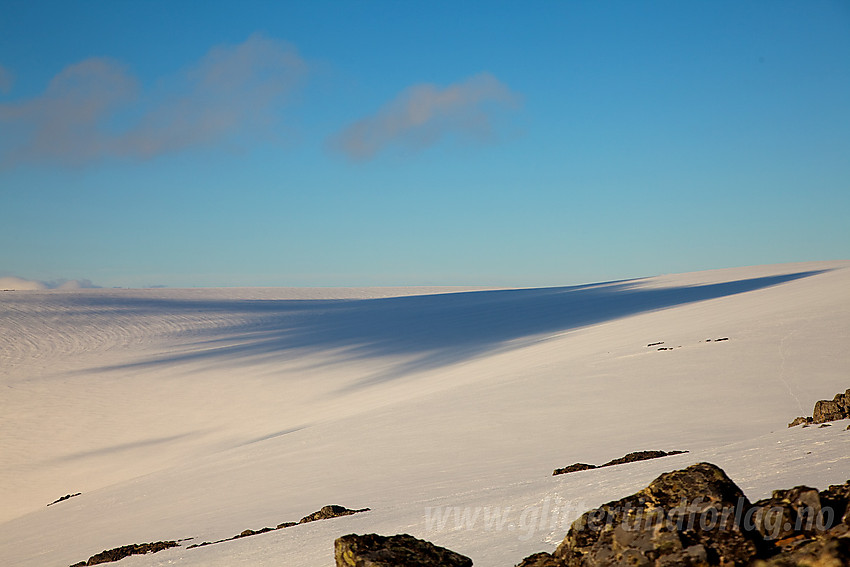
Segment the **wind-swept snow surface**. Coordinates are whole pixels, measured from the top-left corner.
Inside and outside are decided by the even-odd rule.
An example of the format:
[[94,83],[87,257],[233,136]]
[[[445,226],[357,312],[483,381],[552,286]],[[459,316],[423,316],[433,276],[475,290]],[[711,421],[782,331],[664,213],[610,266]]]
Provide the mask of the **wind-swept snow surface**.
[[[823,262],[714,271],[562,288],[495,290],[423,289],[295,289],[14,291],[0,293],[0,562],[11,565],[67,566],[108,548],[150,541],[194,538],[178,548],[122,560],[122,565],[331,565],[333,539],[348,532],[411,533],[470,556],[477,566],[512,565],[533,551],[550,550],[564,537],[570,520],[589,507],[636,491],[662,472],[706,459],[723,467],[753,500],[779,488],[805,483],[822,488],[850,477],[850,433],[841,421],[828,428],[785,429],[792,417],[810,414],[814,402],[850,388],[850,262]],[[185,546],[296,520],[330,503],[372,511],[194,549]],[[551,470],[576,462],[604,462],[634,450],[690,450],[688,454],[554,477]],[[47,508],[60,496],[83,493]]]

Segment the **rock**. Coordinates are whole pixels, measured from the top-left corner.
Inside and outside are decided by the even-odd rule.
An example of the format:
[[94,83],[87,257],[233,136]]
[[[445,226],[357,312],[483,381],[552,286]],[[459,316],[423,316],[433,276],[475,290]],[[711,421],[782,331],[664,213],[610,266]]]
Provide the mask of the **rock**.
[[842,526],[817,537],[813,540],[809,540],[793,549],[782,552],[766,560],[762,560],[754,562],[752,567],[842,567],[850,564],[850,528]]
[[834,397],[833,401],[837,402],[842,408],[846,416],[850,411],[850,388],[846,392],[837,394]]
[[808,424],[814,423],[818,424],[830,421],[835,421],[850,418],[850,388],[843,393],[837,393],[831,401],[823,400],[816,402],[813,412],[813,417],[797,417],[787,426],[792,427],[802,423],[804,428]]
[[599,466],[582,463],[576,463],[564,468],[555,469],[552,476],[556,475],[604,467],[646,460],[680,454],[687,453],[687,451],[680,451],[676,450],[671,452],[659,451],[641,451],[629,453],[623,457],[617,458]]
[[551,554],[544,552],[540,552],[527,557],[520,562],[516,567],[562,567],[563,563],[555,559]]
[[342,506],[334,505],[329,505],[323,507],[318,511],[306,516],[299,521],[300,524],[337,517],[350,515],[361,512],[369,511],[369,508],[367,508],[356,510],[348,509]]
[[72,567],[92,566],[104,563],[117,561],[131,555],[141,554],[154,553],[180,545],[175,541],[160,541],[160,542],[137,544],[133,544],[103,551],[90,557],[87,562],[81,562],[73,565]]
[[746,512],[752,507],[742,492],[720,468],[708,463],[699,463],[685,469],[661,475],[646,488],[633,495],[587,512],[574,522],[565,538],[553,554],[554,558],[567,567],[586,565],[743,565],[756,555],[759,534],[743,532],[736,523],[735,510]]
[[47,505],[48,506],[50,506],[64,501],[77,496],[81,495],[81,493],[77,492],[79,493],[69,494],[65,495]]
[[839,523],[843,523],[850,526],[850,480],[841,485],[831,485],[825,490],[820,492],[819,495],[824,511],[824,517],[825,527],[828,529]]
[[358,535],[350,534],[339,538],[335,542],[335,561],[337,567],[471,567],[473,562],[469,558],[426,541],[418,539],[406,534],[385,537],[375,534]]
[[830,421],[834,421],[843,419],[847,417],[845,410],[843,405],[836,401],[831,401],[821,400],[815,403],[813,414],[813,423],[822,423]]
[[230,539],[237,539],[265,533],[272,531],[278,528],[265,527],[259,530],[246,529],[238,535]]
[[638,493],[587,512],[574,522],[563,542],[552,554],[542,553],[527,557],[518,567],[612,567],[624,566],[657,567],[689,566],[818,567],[840,567],[850,565],[850,480],[841,485],[833,485],[822,491],[804,486],[774,491],[771,497],[750,505],[738,487],[717,467],[707,463],[700,463],[683,470],[663,474]]
[[581,463],[577,463],[563,468],[555,469],[552,476],[563,474],[581,471],[585,470],[589,470],[597,468],[596,465]]
[[788,490],[774,490],[771,498],[758,501],[754,505],[757,509],[754,515],[755,528],[765,540],[780,540],[798,535],[813,535],[816,530],[818,517],[821,513],[821,502],[819,494],[816,489],[804,486],[799,486]]
[[299,523],[297,522],[285,522],[278,524],[275,529],[281,529],[286,528],[297,525]]
[[612,460],[600,466],[603,467],[641,461],[664,457],[673,455],[686,453],[688,451],[681,451],[675,450],[670,452],[660,451],[641,451],[629,453],[623,457]]

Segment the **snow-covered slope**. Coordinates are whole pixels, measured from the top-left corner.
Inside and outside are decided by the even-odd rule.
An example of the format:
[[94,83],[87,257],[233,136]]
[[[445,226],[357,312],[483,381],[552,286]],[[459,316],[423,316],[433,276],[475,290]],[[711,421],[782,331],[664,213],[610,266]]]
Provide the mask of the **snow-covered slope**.
[[[20,291],[0,293],[0,561],[8,565],[66,566],[105,549],[132,543],[193,537],[186,545],[296,520],[328,503],[372,511],[195,549],[178,548],[122,560],[121,565],[331,565],[333,539],[347,532],[411,533],[470,556],[477,566],[512,565],[533,551],[550,550],[563,538],[570,520],[589,507],[635,491],[660,473],[705,459],[722,466],[753,500],[774,489],[804,483],[820,487],[850,478],[850,434],[842,421],[829,428],[784,428],[793,416],[810,414],[814,402],[850,387],[850,262],[822,262],[713,271],[563,288],[501,290],[419,289],[284,289]],[[598,463],[641,449],[686,449],[690,454],[554,477],[551,470],[577,461]],[[46,508],[61,495],[78,492],[82,495]]]

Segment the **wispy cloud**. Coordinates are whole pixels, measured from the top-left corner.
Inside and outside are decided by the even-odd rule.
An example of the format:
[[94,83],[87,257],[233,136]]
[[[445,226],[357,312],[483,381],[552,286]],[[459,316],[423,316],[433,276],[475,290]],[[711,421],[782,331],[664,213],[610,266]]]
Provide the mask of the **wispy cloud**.
[[0,279],[0,290],[19,290],[24,291],[54,289],[68,290],[97,288],[100,287],[95,285],[88,279],[73,280],[61,279],[50,281],[31,280],[14,276],[2,276]]
[[6,68],[2,65],[0,65],[0,94],[4,94],[8,93],[11,89],[14,82],[14,78],[11,72]]
[[353,159],[362,160],[370,159],[387,147],[396,144],[417,150],[433,145],[446,136],[457,135],[475,140],[488,140],[494,138],[493,119],[498,112],[519,106],[520,97],[492,75],[486,72],[477,74],[461,82],[455,83],[443,88],[430,84],[417,84],[406,89],[372,115],[359,120],[346,128],[330,140],[331,146]]
[[255,33],[241,44],[215,47],[195,65],[173,76],[160,79],[154,88],[142,89],[138,80],[119,62],[103,58],[93,58],[71,65],[54,77],[43,94],[33,99],[0,105],[0,156],[5,166],[30,161],[56,162],[70,165],[83,164],[107,156],[146,158],[187,148],[224,142],[249,143],[258,137],[273,137],[280,122],[280,112],[287,96],[304,78],[308,65],[291,45]]

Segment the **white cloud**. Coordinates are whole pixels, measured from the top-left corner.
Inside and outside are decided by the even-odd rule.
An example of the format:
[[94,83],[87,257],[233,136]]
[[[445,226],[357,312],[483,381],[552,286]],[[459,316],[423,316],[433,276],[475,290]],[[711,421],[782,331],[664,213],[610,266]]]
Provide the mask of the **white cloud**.
[[95,288],[100,287],[95,285],[88,279],[74,280],[60,279],[47,282],[36,280],[31,280],[15,276],[0,277],[0,291],[9,290],[28,291],[54,289],[69,290]]
[[115,110],[132,101],[137,95],[137,83],[116,61],[102,58],[92,58],[67,67],[52,79],[43,95],[27,101],[0,105],[0,122],[3,126],[0,136],[0,151],[4,151],[3,161],[7,163],[25,160],[56,160],[68,163],[76,163],[90,160],[113,150],[115,141],[105,130],[107,120]]
[[155,90],[142,91],[138,81],[118,62],[103,58],[91,58],[67,67],[54,78],[42,95],[22,102],[0,104],[0,156],[6,166],[26,161],[47,161],[72,165],[86,163],[107,156],[146,158],[195,146],[254,139],[258,136],[273,136],[279,121],[279,110],[286,95],[296,87],[307,71],[307,65],[292,46],[255,33],[240,45],[215,47],[195,65],[172,77],[160,79]]
[[26,280],[26,279],[13,276],[8,276],[4,277],[0,277],[0,291],[11,290],[43,290],[48,288],[43,282],[32,280]]
[[415,149],[431,146],[449,134],[460,135],[476,140],[488,140],[494,136],[492,118],[498,111],[518,107],[520,97],[492,75],[488,73],[480,73],[463,81],[441,88],[431,84],[419,84],[406,89],[375,113],[355,122],[331,139],[331,146],[354,159],[370,159],[387,147],[396,143]]

